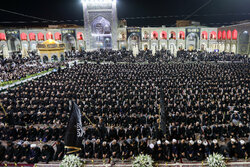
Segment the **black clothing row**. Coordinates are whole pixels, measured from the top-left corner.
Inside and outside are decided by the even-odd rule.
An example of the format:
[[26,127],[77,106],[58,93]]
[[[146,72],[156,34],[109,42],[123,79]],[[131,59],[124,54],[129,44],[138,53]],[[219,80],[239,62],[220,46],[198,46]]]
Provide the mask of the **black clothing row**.
[[[159,139],[155,144],[148,142],[150,141],[142,140],[138,141],[133,139],[124,141],[121,143],[117,143],[115,140],[108,144],[106,141],[101,142],[98,138],[98,140],[92,142],[88,140],[82,145],[82,149],[79,153],[80,158],[93,158],[100,159],[111,158],[126,159],[131,158],[140,154],[146,154],[151,155],[154,160],[159,161],[174,161],[185,158],[191,161],[195,160],[198,161],[202,161],[211,154],[216,153],[220,153],[226,157],[243,159],[248,158],[250,151],[250,143],[245,143],[245,141],[241,140],[238,142],[234,139],[233,139],[225,145],[219,145],[216,140],[211,141],[211,143],[207,141],[194,141],[192,140],[188,141],[182,140],[178,142],[175,138],[170,142],[167,140],[162,143]],[[64,144],[58,140],[55,144],[56,149],[53,148],[54,145],[51,146],[46,144],[41,149],[35,144],[31,144],[31,145],[27,142],[14,144],[9,141],[6,148],[0,144],[0,161],[17,162],[23,162],[25,161],[32,164],[39,162],[46,162],[53,161],[62,160],[64,153]]]

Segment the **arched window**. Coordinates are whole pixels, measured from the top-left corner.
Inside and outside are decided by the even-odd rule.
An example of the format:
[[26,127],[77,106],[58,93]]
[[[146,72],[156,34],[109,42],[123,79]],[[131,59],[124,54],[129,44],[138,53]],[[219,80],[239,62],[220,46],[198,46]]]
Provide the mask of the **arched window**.
[[226,40],[226,32],[225,29],[222,33],[222,40]]
[[27,34],[25,33],[21,33],[20,38],[21,36],[21,40],[26,40],[27,42]]
[[40,32],[39,34],[38,32],[38,40],[44,41],[44,34]]
[[167,33],[164,31],[162,31],[161,36],[162,39],[167,39]]
[[34,33],[30,33],[29,36],[29,40],[31,41],[35,41],[36,39],[36,35]]
[[216,32],[214,31],[213,30],[210,34],[210,40],[216,40]]
[[49,31],[46,35],[46,39],[49,40],[49,39],[53,39],[53,34],[50,32]]
[[57,55],[53,55],[51,58],[52,63],[53,62],[57,62],[58,60],[58,59]]
[[45,54],[45,56],[43,56],[43,62],[46,63],[48,62],[48,58]]
[[172,32],[171,30],[170,39],[176,39],[176,34],[173,30]]
[[55,40],[61,40],[61,33],[57,32],[53,35],[55,36]]
[[228,30],[227,33],[227,39],[230,40],[231,40],[232,33],[231,30]]
[[218,39],[221,40],[222,38],[222,32],[220,31],[218,31]]
[[202,38],[203,40],[207,40],[208,38],[208,33],[205,31],[203,31],[202,34]]
[[65,55],[61,54],[60,60],[63,61],[65,60],[64,56]]
[[238,33],[236,29],[234,30],[233,30],[232,34],[232,38],[233,40],[237,40]]
[[179,34],[179,39],[183,39],[184,41],[185,37],[185,33],[182,31],[180,31]]
[[152,34],[152,39],[154,39],[158,40],[158,33],[155,31],[153,31]]
[[6,40],[6,36],[5,33],[0,33],[0,40]]
[[[77,40],[83,40],[84,38],[83,37],[83,33],[82,32],[78,32],[77,35]],[[123,39],[123,36],[122,37]]]

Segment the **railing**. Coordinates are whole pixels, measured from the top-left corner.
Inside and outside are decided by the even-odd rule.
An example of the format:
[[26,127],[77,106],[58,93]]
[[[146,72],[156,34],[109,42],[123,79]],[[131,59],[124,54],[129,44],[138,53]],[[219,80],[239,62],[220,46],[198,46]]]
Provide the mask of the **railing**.
[[[205,163],[200,163],[193,162],[195,163],[188,162],[186,163],[157,163],[153,166],[158,167],[195,167],[207,167],[209,166]],[[119,163],[121,162],[113,164],[100,163],[96,163],[84,164],[83,167],[132,167],[132,164],[128,162],[129,163],[123,162],[125,163]],[[22,167],[60,167],[60,165],[59,163],[53,164],[38,164],[34,165],[28,164],[0,164],[0,167],[15,167],[13,166]],[[250,162],[245,162],[241,161],[243,162],[231,162],[227,163],[227,167],[248,167],[250,166]]]
[[[207,167],[209,166],[205,163],[192,163],[188,162],[190,163],[163,163],[155,164],[156,167],[175,167]],[[132,167],[132,164],[130,163],[117,163],[115,164],[88,164],[82,165],[85,167]],[[250,166],[250,162],[229,162],[231,163],[227,163],[227,167],[246,167]],[[59,164],[37,164],[37,167],[59,167]]]

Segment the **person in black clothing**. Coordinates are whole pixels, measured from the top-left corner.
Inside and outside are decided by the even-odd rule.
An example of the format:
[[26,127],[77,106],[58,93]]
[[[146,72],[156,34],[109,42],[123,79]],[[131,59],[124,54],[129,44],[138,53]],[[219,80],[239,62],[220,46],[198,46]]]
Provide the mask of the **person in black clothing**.
[[111,154],[112,157],[115,158],[120,158],[120,147],[119,142],[118,144],[116,140],[113,140],[111,144],[110,150]]
[[110,157],[110,148],[106,141],[105,140],[102,144],[101,151],[101,156],[102,154],[101,158],[105,159]]
[[143,139],[139,141],[139,154],[143,154],[147,152],[147,144],[146,140]]
[[92,158],[93,156],[93,143],[91,143],[88,139],[85,143],[84,150],[84,157],[87,158]]
[[21,143],[17,143],[19,144],[14,144],[13,150],[14,148],[14,150],[12,162],[20,162],[21,160],[21,159],[23,152],[22,153],[23,149],[21,145]]
[[248,154],[246,146],[246,142],[244,140],[240,140],[240,142],[239,142],[237,150],[238,158],[242,158],[243,159],[248,158]]
[[102,144],[100,140],[101,139],[97,139],[94,146],[94,158],[96,158],[100,159],[102,155],[101,154],[101,150]]
[[26,141],[23,143],[22,150],[22,154],[20,162],[21,161],[22,162],[27,161],[30,151],[30,145],[28,141]]
[[39,161],[48,163],[50,161],[53,159],[54,151],[53,147],[48,145],[44,145],[42,148],[41,153],[39,160]]
[[229,157],[232,158],[233,158],[237,159],[238,157],[238,149],[237,151],[238,147],[238,143],[237,142],[233,137],[228,143],[227,145],[229,153]]
[[63,143],[59,140],[57,140],[55,144],[56,144],[56,149],[54,157],[54,161],[61,160],[63,159],[64,155],[64,143]]
[[125,138],[125,131],[123,127],[120,127],[118,131],[119,140],[124,140]]
[[154,151],[156,155],[156,160],[163,160],[164,158],[164,149],[160,140],[159,139],[156,143],[156,145],[154,147],[155,151]]
[[172,156],[171,156],[173,159],[175,163],[179,158],[179,150],[178,141],[175,139],[172,140],[172,144],[171,147],[172,145],[171,150]]
[[163,146],[164,150],[163,152],[164,158],[166,161],[171,161],[171,155],[172,157],[171,152],[171,143],[167,140],[165,140],[164,144],[164,148]]
[[248,142],[246,144],[247,156],[248,154],[247,158],[248,157],[250,156],[250,141],[248,139]]
[[201,161],[205,159],[205,150],[204,145],[203,145],[201,140],[198,140],[195,146],[196,148],[195,149],[196,155],[196,159],[197,161]]
[[127,141],[126,140],[122,142],[121,149],[121,155],[122,159],[128,159],[129,157],[130,150],[131,152],[132,150],[131,151]]
[[193,140],[190,140],[188,146],[187,147],[186,158],[191,161],[195,160],[196,158],[196,154],[195,145],[193,144],[195,144]]
[[6,150],[4,146],[2,144],[0,140],[0,163],[2,160],[3,162],[5,158],[5,154]]
[[179,150],[180,156],[180,158],[186,158],[187,146],[188,146],[185,140],[183,139],[182,139],[179,145],[179,149],[180,151]]
[[216,139],[214,139],[211,144],[210,149],[211,147],[211,152],[214,153],[220,153],[220,147],[218,143],[218,140]]
[[148,156],[149,154],[154,160],[156,158],[155,149],[154,148],[154,144],[152,143],[151,142],[148,146],[147,151]]
[[34,164],[38,162],[39,160],[39,159],[41,152],[40,148],[35,145],[37,144],[31,144],[30,147],[31,148],[28,154],[27,159],[26,161],[31,164]]
[[5,152],[5,156],[4,156],[6,161],[12,162],[13,160],[14,149],[13,144],[12,142],[8,141],[7,143],[7,147]]

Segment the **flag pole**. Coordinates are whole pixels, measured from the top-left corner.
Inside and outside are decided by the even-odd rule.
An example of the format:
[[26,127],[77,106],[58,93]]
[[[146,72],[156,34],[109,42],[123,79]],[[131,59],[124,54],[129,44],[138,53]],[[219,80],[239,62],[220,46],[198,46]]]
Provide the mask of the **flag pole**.
[[7,114],[6,111],[3,106],[1,102],[0,105],[6,117]]
[[159,119],[159,127],[158,127],[160,130],[161,126],[161,105],[159,105],[161,104],[157,105],[158,97],[158,88],[156,85],[156,109],[158,109]]
[[[95,125],[87,116],[86,113],[82,112],[82,115],[86,117],[85,118],[89,121],[90,124],[91,122],[92,126],[96,126]],[[81,101],[83,102],[82,98]],[[103,99],[102,102],[103,104]],[[102,108],[102,110],[103,110],[103,109]]]
[[92,126],[96,126],[95,125],[87,116],[83,111],[82,115],[83,113],[83,117],[84,115],[85,117],[92,125]]

